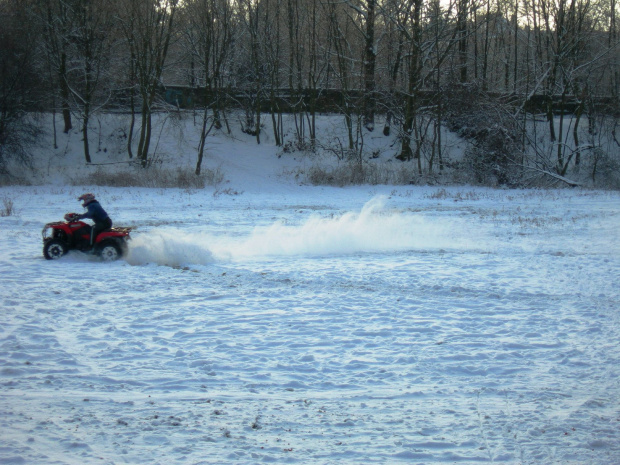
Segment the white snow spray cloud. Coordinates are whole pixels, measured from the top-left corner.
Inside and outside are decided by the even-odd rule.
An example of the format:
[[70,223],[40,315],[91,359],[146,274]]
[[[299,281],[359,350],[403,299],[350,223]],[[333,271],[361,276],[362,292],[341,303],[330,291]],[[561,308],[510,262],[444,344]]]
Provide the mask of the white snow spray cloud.
[[127,257],[127,262],[133,265],[140,265],[150,263],[155,263],[160,265],[175,266],[180,266],[186,264],[195,264],[204,265],[215,262],[213,256],[206,244],[201,244],[194,235],[185,233],[180,230],[166,229],[168,230],[156,230],[144,235],[135,237],[130,243],[129,250]]
[[[257,227],[247,236],[217,236],[185,232],[177,229],[155,230],[133,240],[127,260],[131,264],[155,263],[164,265],[177,266],[184,264],[206,264],[221,261],[237,261],[282,256],[312,256],[341,255],[368,252],[394,252],[412,250],[434,250],[459,246],[456,242],[450,222],[429,220],[423,216],[386,208],[386,197],[376,197],[368,202],[359,212],[350,212],[337,216],[322,217],[317,215],[300,224],[292,225],[285,222],[277,222],[267,226]],[[459,240],[461,248],[467,245]]]

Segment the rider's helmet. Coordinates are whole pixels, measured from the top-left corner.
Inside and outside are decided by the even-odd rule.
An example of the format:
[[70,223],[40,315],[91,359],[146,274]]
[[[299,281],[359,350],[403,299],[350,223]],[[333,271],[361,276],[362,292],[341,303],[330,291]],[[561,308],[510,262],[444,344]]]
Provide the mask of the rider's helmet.
[[78,198],[78,200],[83,202],[81,206],[85,207],[90,203],[96,200],[94,195],[91,193],[85,193]]

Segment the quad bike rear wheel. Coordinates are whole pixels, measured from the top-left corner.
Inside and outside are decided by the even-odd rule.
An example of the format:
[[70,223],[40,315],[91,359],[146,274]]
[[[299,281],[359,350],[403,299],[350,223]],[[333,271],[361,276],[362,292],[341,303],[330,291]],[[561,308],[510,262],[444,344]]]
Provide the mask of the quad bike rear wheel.
[[102,260],[108,262],[115,261],[122,257],[122,250],[120,246],[115,242],[110,241],[106,241],[101,244],[98,249],[98,254]]
[[64,242],[58,239],[52,239],[44,243],[43,251],[44,257],[49,260],[59,259],[67,253],[67,247]]

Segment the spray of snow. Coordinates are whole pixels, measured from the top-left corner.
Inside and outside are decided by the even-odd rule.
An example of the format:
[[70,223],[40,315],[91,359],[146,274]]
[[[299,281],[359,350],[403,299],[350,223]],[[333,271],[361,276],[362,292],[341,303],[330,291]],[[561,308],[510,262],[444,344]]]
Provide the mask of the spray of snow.
[[127,262],[133,265],[140,265],[150,263],[155,263],[160,265],[175,266],[180,266],[184,264],[194,264],[205,265],[213,262],[214,258],[207,244],[201,243],[202,241],[190,234],[184,233],[180,230],[170,229],[159,229],[142,236],[138,236],[131,241],[127,258]]
[[327,217],[315,215],[298,225],[276,222],[268,226],[256,227],[248,237],[237,237],[225,235],[216,236],[204,233],[188,233],[175,229],[158,229],[137,237],[132,242],[127,260],[131,264],[157,263],[161,265],[178,266],[184,264],[206,265],[213,262],[251,260],[277,256],[318,256],[362,253],[449,249],[456,247],[469,248],[468,241],[454,237],[454,225],[452,220],[430,220],[422,216],[391,209],[386,206],[387,197],[379,196],[367,202],[359,212],[350,212],[340,215]]

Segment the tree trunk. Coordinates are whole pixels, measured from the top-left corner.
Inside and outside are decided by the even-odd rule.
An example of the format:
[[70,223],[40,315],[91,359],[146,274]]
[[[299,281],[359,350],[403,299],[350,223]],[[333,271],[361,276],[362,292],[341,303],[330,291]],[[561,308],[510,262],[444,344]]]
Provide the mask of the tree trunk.
[[69,88],[67,80],[66,71],[66,60],[67,58],[65,53],[62,53],[60,66],[59,71],[59,79],[61,96],[62,112],[64,124],[64,128],[63,132],[66,134],[73,128],[72,124],[70,107],[69,102]]
[[88,115],[84,115],[82,123],[83,143],[83,147],[85,158],[86,163],[91,163],[90,151],[89,146],[89,135],[88,131],[89,117]]
[[207,129],[207,124],[208,116],[207,114],[208,110],[206,104],[205,106],[202,124],[200,141],[198,151],[198,155],[196,167],[195,172],[196,176],[201,174],[201,165],[203,160],[207,134],[208,134]]
[[413,34],[411,42],[411,51],[409,57],[409,77],[408,81],[407,94],[405,98],[405,109],[401,147],[400,153],[396,158],[402,161],[410,161],[413,157],[413,153],[411,147],[411,138],[413,133],[417,110],[418,100],[420,72],[420,42],[422,34],[421,27],[421,15],[423,4],[423,0],[414,0],[413,8]]
[[375,14],[376,0],[367,0],[366,36],[365,41],[364,76],[365,93],[364,100],[364,126],[370,131],[374,131],[375,117],[375,68],[376,64],[375,37]]
[[459,67],[459,77],[461,83],[466,83],[468,80],[468,66],[467,62],[468,58],[467,54],[468,30],[467,24],[468,18],[468,0],[458,0],[457,22],[458,34],[458,45]]
[[132,159],[133,157],[133,149],[132,145],[133,137],[135,126],[135,102],[134,91],[133,86],[130,90],[130,125],[128,133],[127,142],[127,149],[129,158]]

